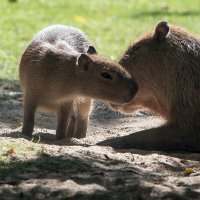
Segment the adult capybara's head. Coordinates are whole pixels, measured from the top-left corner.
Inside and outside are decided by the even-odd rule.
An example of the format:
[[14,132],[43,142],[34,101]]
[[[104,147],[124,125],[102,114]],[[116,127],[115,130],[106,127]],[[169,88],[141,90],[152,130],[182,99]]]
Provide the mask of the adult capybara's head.
[[199,58],[200,46],[199,41],[181,28],[172,25],[168,25],[168,23],[163,21],[158,24],[155,29],[142,35],[133,42],[130,45],[122,57],[119,62],[131,75],[138,84],[139,89],[136,97],[128,104],[122,107],[118,105],[110,105],[114,108],[126,112],[132,112],[139,108],[148,108],[153,111],[165,116],[167,118],[171,113],[173,109],[176,109],[178,102],[181,98],[185,100],[192,96],[187,88],[190,86],[190,90],[195,88],[199,79],[195,70],[199,72]]
[[86,53],[88,54],[81,54],[77,59],[77,69],[78,67],[77,73],[80,73],[80,92],[84,95],[86,95],[93,98],[100,99],[111,102],[119,104],[123,104],[131,101],[137,93],[138,87],[136,82],[126,70],[116,62],[115,62],[110,59],[100,56],[96,54],[92,54]]

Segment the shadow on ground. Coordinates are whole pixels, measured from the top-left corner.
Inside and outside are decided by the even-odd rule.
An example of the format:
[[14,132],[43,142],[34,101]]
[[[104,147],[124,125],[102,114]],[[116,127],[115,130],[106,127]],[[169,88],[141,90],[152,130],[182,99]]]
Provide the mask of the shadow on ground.
[[[8,166],[5,162],[0,163],[0,184],[8,184],[12,186],[0,189],[0,193],[3,195],[4,199],[25,199],[29,198],[34,199],[80,199],[84,200],[93,199],[93,200],[100,199],[108,200],[123,199],[154,199],[152,192],[152,189],[156,187],[153,183],[156,179],[156,177],[151,177],[151,175],[147,173],[146,174],[142,173],[136,168],[127,166],[127,164],[121,161],[108,158],[77,157],[68,155],[68,154],[56,156],[52,156],[48,154],[42,153],[37,157],[26,161],[20,161],[20,157],[13,155],[12,162]],[[167,194],[161,194],[160,199],[178,199],[183,200],[192,198],[196,199],[199,197],[197,192],[194,191],[190,188],[186,188],[182,195],[179,194],[172,190],[172,192]],[[157,180],[157,184],[162,182],[164,180]],[[145,184],[146,180],[150,181],[148,185]]]
[[[93,146],[96,142],[126,134],[159,125],[159,120],[151,116],[146,116],[123,118],[123,116],[117,115],[113,117],[113,113],[108,110],[100,102],[92,115],[87,138],[80,140],[71,140],[55,141],[55,130],[56,122],[54,117],[41,114],[37,114],[35,134],[33,138],[27,139],[20,133],[22,124],[22,96],[17,82],[8,82],[0,81],[0,126],[1,144],[7,143],[12,146],[20,145],[27,149],[33,148],[34,149],[23,154],[18,152],[6,155],[1,155],[0,168],[0,200],[3,199],[52,199],[111,200],[147,200],[161,199],[170,200],[198,200],[200,192],[199,176],[198,172],[191,176],[185,175],[183,170],[186,166],[200,168],[199,155],[195,154],[171,154],[160,152],[155,152],[136,150],[126,150],[114,151],[112,148],[106,147]],[[38,148],[40,149],[36,154],[32,153]]]

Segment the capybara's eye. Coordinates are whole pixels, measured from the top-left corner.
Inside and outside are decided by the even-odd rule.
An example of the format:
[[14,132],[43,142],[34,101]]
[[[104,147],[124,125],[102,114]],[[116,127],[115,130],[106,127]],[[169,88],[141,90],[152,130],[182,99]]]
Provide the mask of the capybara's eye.
[[111,80],[112,78],[112,76],[110,74],[106,72],[102,72],[101,75],[104,79],[106,79]]

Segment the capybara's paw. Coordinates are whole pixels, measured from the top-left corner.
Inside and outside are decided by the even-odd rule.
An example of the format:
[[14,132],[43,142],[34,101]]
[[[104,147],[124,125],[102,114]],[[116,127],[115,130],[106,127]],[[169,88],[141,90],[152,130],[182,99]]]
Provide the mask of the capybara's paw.
[[74,137],[78,139],[85,138],[86,136],[86,131],[82,131],[84,132],[76,132],[74,136]]
[[31,137],[32,137],[32,128],[31,130],[26,128],[24,128],[22,129],[22,133],[24,136]]
[[67,138],[66,133],[67,132],[57,132],[56,135],[56,140],[59,140]]
[[122,137],[117,137],[119,138],[115,138],[102,141],[96,144],[96,145],[103,146],[109,146],[116,149],[125,149],[129,147],[129,141],[128,141]]

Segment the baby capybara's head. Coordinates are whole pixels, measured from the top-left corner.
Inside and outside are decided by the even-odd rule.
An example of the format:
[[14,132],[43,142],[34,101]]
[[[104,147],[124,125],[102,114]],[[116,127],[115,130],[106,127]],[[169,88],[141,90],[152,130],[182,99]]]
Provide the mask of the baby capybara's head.
[[127,103],[131,101],[137,93],[138,87],[136,82],[126,70],[116,62],[115,62],[110,59],[104,57],[97,54],[92,54],[86,53],[88,54],[81,54],[77,59],[77,66],[79,69],[78,73],[81,73],[80,80],[81,85],[80,86],[80,92],[84,95],[88,95],[90,97],[104,100],[110,102],[121,104]]

